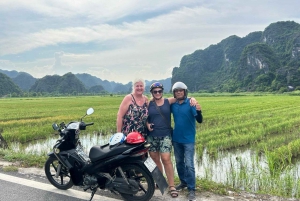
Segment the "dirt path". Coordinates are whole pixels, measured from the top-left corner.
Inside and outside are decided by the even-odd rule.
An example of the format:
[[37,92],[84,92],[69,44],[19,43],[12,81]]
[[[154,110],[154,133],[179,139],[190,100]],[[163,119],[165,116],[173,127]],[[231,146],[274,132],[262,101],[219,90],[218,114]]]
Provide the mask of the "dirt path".
[[[298,201],[298,199],[292,198],[283,198],[275,196],[257,194],[244,192],[239,193],[233,192],[228,192],[228,196],[223,196],[211,193],[212,192],[196,192],[197,201]],[[151,201],[186,201],[187,199],[186,197],[187,191],[181,191],[179,192],[179,196],[176,198],[171,198],[169,194],[167,193],[166,193],[162,196],[159,190],[156,190],[154,195]],[[38,178],[45,177],[44,170],[40,168],[18,168],[18,174],[25,175],[28,179],[32,179],[35,180]],[[0,160],[0,168],[6,166],[13,165],[17,165],[12,163]]]

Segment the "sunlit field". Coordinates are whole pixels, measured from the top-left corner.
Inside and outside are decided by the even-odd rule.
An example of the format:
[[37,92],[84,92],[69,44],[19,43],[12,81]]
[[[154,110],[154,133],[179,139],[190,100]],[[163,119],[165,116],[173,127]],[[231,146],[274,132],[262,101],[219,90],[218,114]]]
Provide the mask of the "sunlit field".
[[[247,190],[270,193],[290,197],[300,197],[300,182],[298,174],[298,161],[297,157],[300,153],[300,96],[282,95],[220,95],[189,94],[197,99],[201,105],[204,119],[203,124],[197,124],[197,160],[201,160],[203,153],[208,154],[211,161],[220,156],[220,153],[236,151],[242,149],[251,150],[254,154],[245,161],[237,159],[239,166],[227,173],[226,185]],[[23,143],[39,139],[45,139],[53,136],[55,132],[51,127],[52,123],[67,122],[80,119],[89,107],[94,107],[95,113],[85,118],[85,122],[95,122],[94,126],[89,126],[85,133],[97,133],[103,135],[114,133],[116,129],[116,115],[123,96],[94,96],[92,97],[27,98],[0,99],[0,126],[3,130],[2,135],[8,143],[17,142]],[[264,157],[265,168],[261,167],[260,157]],[[210,170],[204,170],[207,171],[206,179],[212,179]],[[251,161],[251,167],[248,166]]]
[[80,120],[81,117],[85,115],[86,111],[89,107],[93,107],[95,111],[94,114],[85,119],[88,122],[95,122],[94,127],[88,127],[98,132],[109,133],[116,131],[116,117],[118,109],[123,97],[99,97],[77,97],[43,98],[36,98],[4,99],[0,99],[0,107],[1,121],[0,126],[3,130],[2,134],[7,141],[10,142],[14,141],[25,142],[37,139],[45,138],[55,133],[51,125],[54,123],[60,123],[64,121],[66,123],[73,120]]

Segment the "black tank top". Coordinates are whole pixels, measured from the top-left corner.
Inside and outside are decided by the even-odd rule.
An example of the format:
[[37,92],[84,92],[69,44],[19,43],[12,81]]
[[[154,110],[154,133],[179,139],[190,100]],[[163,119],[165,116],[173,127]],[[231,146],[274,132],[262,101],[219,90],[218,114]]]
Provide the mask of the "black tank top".
[[[171,135],[171,114],[170,105],[168,99],[164,98],[164,103],[162,106],[158,106],[159,110],[160,108],[160,114],[159,112],[156,107],[156,106],[155,102],[151,101],[149,102],[148,113],[148,122],[154,124],[154,129],[152,132],[148,131],[148,135],[156,137],[164,137],[170,135]],[[162,116],[163,114],[164,118]]]

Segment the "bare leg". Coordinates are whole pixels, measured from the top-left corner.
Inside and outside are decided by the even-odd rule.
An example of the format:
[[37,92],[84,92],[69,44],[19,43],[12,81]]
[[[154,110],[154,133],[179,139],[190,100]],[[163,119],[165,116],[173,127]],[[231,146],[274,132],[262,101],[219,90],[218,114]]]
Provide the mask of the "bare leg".
[[150,154],[150,156],[156,164],[160,171],[163,173],[163,169],[162,164],[160,158],[160,153],[158,152],[149,152]]
[[165,153],[161,153],[161,159],[164,166],[165,172],[167,176],[168,182],[170,187],[173,186],[174,186],[174,172],[173,165],[171,159],[171,154],[168,152],[163,152]]

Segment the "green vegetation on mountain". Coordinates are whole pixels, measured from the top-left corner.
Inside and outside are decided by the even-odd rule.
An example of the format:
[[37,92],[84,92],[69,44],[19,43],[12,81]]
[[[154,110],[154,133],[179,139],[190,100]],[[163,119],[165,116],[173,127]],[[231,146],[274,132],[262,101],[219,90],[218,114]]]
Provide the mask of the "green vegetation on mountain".
[[24,91],[28,91],[31,87],[35,83],[37,79],[33,77],[33,76],[29,74],[24,72],[20,72],[16,77],[12,78],[12,81],[17,85]]
[[0,97],[7,95],[12,96],[16,96],[14,95],[20,94],[22,93],[21,89],[15,84],[14,83],[9,77],[4,74],[0,72]]
[[6,75],[11,78],[14,78],[18,76],[19,74],[19,72],[14,70],[11,71],[5,70],[0,69],[0,73],[2,73]]
[[[246,92],[250,91],[271,92],[285,92],[289,90],[300,90],[300,24],[292,21],[271,23],[264,31],[259,31],[253,32],[242,38],[235,35],[229,37],[216,44],[210,46],[202,50],[197,50],[191,54],[182,57],[179,67],[173,67],[172,77],[164,80],[156,80],[163,83],[167,92],[175,82],[180,81],[184,82],[192,92]],[[68,73],[62,76],[55,75],[51,76],[47,75],[39,80],[26,73],[21,72],[0,70],[25,92],[29,90],[29,93],[73,94],[84,93],[103,93],[103,89],[107,93],[129,93],[132,89],[132,82],[125,84],[104,80],[86,73],[73,75],[72,73]],[[9,83],[0,82],[0,94],[7,94],[10,90],[5,86]],[[146,86],[145,90],[148,94],[150,84],[155,81],[146,81]]]
[[245,89],[248,91],[272,91],[271,85],[273,80],[276,78],[276,70],[280,68],[280,61],[271,47],[264,43],[254,43],[245,47],[240,58],[240,62],[238,66],[237,75],[236,80],[240,80],[238,87]]
[[253,32],[242,38],[235,36],[231,36],[223,40],[218,44],[210,46],[203,50],[197,50],[193,53],[189,55],[185,55],[181,60],[180,66],[173,69],[172,76],[172,83],[179,81],[186,83],[190,91],[218,91],[223,92],[252,91],[279,91],[283,92],[292,89],[300,89],[300,25],[292,21],[278,22],[270,24],[263,32]]
[[87,92],[87,90],[83,84],[75,75],[71,73],[68,73],[62,76],[57,75],[49,76],[49,75],[37,80],[30,90],[32,92],[44,92],[51,93],[55,92],[64,94],[83,93]]
[[108,80],[103,80],[95,76],[93,76],[89,74],[84,73],[82,74],[75,74],[75,75],[85,86],[88,89],[94,86],[102,86],[105,90],[105,91],[109,92],[113,92],[113,90],[118,83],[112,82],[106,81]]
[[92,86],[89,90],[90,93],[104,93],[105,91],[105,89],[100,85],[94,85],[96,86]]

